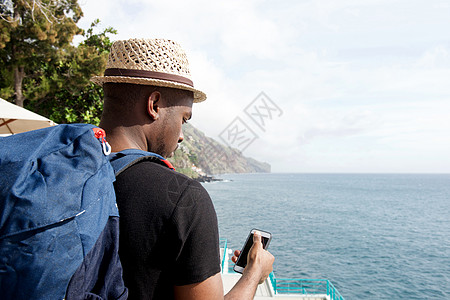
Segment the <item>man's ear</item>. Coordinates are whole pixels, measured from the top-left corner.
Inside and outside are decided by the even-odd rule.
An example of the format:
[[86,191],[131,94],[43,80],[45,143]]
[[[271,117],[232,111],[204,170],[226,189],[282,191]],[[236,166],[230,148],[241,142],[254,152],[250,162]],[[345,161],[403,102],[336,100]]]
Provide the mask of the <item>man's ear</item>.
[[150,95],[147,102],[147,112],[149,115],[153,120],[154,121],[158,119],[159,117],[159,107],[161,96],[160,92],[156,91],[155,91],[150,94]]

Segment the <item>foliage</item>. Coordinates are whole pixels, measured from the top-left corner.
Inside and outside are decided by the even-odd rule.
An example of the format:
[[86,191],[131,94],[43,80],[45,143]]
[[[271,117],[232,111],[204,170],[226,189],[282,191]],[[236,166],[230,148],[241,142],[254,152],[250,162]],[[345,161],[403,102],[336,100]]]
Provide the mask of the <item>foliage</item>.
[[[83,14],[77,0],[8,0],[0,2],[0,59],[2,66],[0,73],[0,96],[10,101],[34,111],[49,118],[58,123],[85,122],[97,124],[101,113],[103,96],[102,89],[88,80],[94,75],[100,75],[105,67],[111,42],[108,35],[117,33],[114,29],[108,28],[99,33],[94,33],[95,27],[99,24],[99,20],[94,21],[89,29],[85,32],[75,25]],[[75,35],[82,35],[85,39],[77,46],[72,45],[72,40]]]
[[194,179],[199,177],[199,174],[196,172],[191,168],[176,168],[176,171],[189,177]]
[[[0,50],[0,58],[4,71],[2,75],[7,77],[6,81],[2,76],[0,87],[5,88],[11,85],[6,84],[13,82],[15,103],[23,107],[24,98],[22,84],[27,75],[33,74],[35,70],[41,68],[43,64],[56,60],[71,43],[74,35],[82,33],[82,30],[75,25],[82,16],[82,11],[76,0],[8,0],[1,2],[0,7]],[[12,90],[8,89],[10,95]]]
[[[41,75],[38,80],[40,84],[36,85],[33,81],[27,88],[27,98],[32,100],[27,108],[46,116],[58,123],[69,123],[80,122],[98,125],[103,105],[103,92],[101,87],[96,85],[89,81],[92,76],[101,74],[105,67],[111,44],[108,34],[115,34],[116,30],[109,28],[98,34],[94,34],[94,30],[100,21],[96,20],[87,31],[84,35],[85,40],[76,47],[71,47],[65,56],[56,61],[43,65],[40,71]],[[45,94],[40,92],[49,85],[51,89],[45,90]]]

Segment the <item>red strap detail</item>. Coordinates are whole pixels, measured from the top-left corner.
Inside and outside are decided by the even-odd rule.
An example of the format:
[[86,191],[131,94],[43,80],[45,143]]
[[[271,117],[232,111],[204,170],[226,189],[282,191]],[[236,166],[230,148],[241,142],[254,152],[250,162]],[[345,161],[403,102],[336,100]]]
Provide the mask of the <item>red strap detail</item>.
[[175,168],[173,166],[168,160],[164,159],[165,160],[161,160],[162,162],[166,164],[169,168],[175,171]]
[[106,136],[106,132],[103,129],[99,128],[92,128],[93,131],[95,136],[98,139],[102,139],[100,140],[104,141]]

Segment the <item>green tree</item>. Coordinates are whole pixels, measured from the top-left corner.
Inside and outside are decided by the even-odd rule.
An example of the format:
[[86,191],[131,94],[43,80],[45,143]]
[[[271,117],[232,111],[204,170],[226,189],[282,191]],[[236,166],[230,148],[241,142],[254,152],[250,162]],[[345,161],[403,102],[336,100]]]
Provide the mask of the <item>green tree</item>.
[[3,0],[0,4],[0,59],[2,66],[0,88],[2,88],[2,95],[6,95],[8,99],[13,95],[16,105],[23,106],[26,97],[23,86],[26,77],[34,74],[36,69],[40,69],[42,65],[56,59],[62,54],[71,43],[74,35],[83,33],[76,24],[82,16],[82,11],[76,0]]
[[35,72],[34,76],[30,76],[25,84],[26,98],[32,100],[26,107],[59,123],[67,123],[80,122],[98,124],[103,106],[103,92],[101,87],[90,82],[90,78],[94,75],[100,75],[104,70],[109,52],[112,43],[108,35],[117,33],[114,29],[110,27],[97,34],[93,33],[95,28],[99,23],[97,19],[83,35],[85,39],[77,47],[73,46],[67,48],[63,55],[49,62],[43,62]]
[[[0,4],[0,60],[1,64],[0,73],[0,96],[47,117],[58,123],[84,122],[98,124],[103,102],[103,90],[89,81],[92,76],[101,74],[105,67],[111,44],[108,35],[117,33],[111,26],[99,33],[93,33],[100,20],[95,20],[86,32],[75,25],[83,14],[76,0],[62,0],[58,1],[46,0],[3,0]],[[77,47],[72,44],[74,35],[81,35],[85,38]]]

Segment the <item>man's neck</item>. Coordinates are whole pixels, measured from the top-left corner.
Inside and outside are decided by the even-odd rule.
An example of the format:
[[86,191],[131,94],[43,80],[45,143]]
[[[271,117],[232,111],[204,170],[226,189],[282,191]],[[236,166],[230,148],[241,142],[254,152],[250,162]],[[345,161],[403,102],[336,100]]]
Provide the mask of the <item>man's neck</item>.
[[106,131],[106,139],[111,146],[113,152],[118,152],[127,149],[138,149],[146,151],[148,150],[148,144],[144,134],[140,127],[140,126],[127,127],[121,126],[110,126],[105,122],[101,122],[99,126]]

